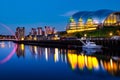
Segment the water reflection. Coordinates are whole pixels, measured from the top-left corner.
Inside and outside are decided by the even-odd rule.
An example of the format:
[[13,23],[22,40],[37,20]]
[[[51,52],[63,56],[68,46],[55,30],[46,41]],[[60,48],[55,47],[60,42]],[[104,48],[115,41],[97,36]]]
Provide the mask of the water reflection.
[[[119,75],[120,77],[120,72],[119,74],[120,68],[120,61],[118,60],[113,60],[112,57],[108,57],[106,56],[105,58],[98,55],[88,55],[83,51],[79,52],[76,50],[63,49],[53,48],[47,48],[36,46],[29,46],[29,49],[31,53],[31,55],[35,57],[35,59],[37,59],[43,57],[41,58],[45,57],[43,58],[47,61],[51,60],[49,59],[52,58],[56,64],[56,62],[61,62],[68,63],[70,66],[72,70],[76,70],[77,69],[81,71],[83,71],[87,69],[89,71],[93,70],[94,71],[105,71],[113,75]],[[24,56],[25,54],[25,48],[23,44],[19,45],[18,44],[18,49],[16,51],[18,57],[20,56]]]
[[17,43],[17,46],[16,53],[18,57],[23,56],[24,58],[25,54],[25,45],[24,44],[20,44],[18,45]]
[[8,42],[0,41],[0,48],[13,48],[14,46],[14,44],[10,42]]
[[[73,70],[77,70],[75,69],[79,68],[79,70],[85,70],[87,68],[89,70],[95,70],[99,71],[103,70],[108,72],[113,75],[120,76],[120,61],[118,60],[114,60],[111,58],[106,58],[108,57],[104,58],[101,58],[101,56],[89,56],[82,53],[79,54],[71,53],[72,52],[68,50],[69,54],[68,52],[68,60],[72,69]],[[75,50],[71,51],[74,52],[74,51]]]
[[[10,47],[14,49],[15,52],[16,50],[16,54],[13,54],[13,52],[8,55],[8,57],[3,60],[0,61],[0,63],[4,61],[10,61],[10,59],[14,58],[16,59],[12,59],[17,61],[18,58],[22,63],[22,58],[23,56],[25,60],[27,63],[27,58],[32,56],[32,58],[28,59],[32,62],[30,63],[36,63],[33,61],[37,61],[36,60],[40,63],[32,65],[28,64],[28,66],[35,66],[33,65],[39,66],[38,64],[43,63],[41,62],[46,63],[43,65],[40,66],[45,66],[45,65],[46,64],[51,65],[56,65],[60,66],[59,68],[64,68],[63,66],[62,67],[60,65],[64,65],[64,64],[67,65],[68,71],[69,69],[74,73],[80,74],[81,72],[87,74],[88,74],[88,72],[92,73],[92,76],[97,73],[101,75],[101,74],[104,75],[103,73],[105,73],[105,77],[107,73],[107,75],[118,76],[120,77],[120,56],[117,56],[117,54],[115,54],[120,52],[118,52],[114,53],[110,51],[111,52],[105,50],[96,52],[93,54],[90,53],[90,55],[86,52],[82,50],[75,50],[59,48],[49,48],[38,46],[34,46],[28,45],[30,46],[26,46],[23,44],[17,44],[16,46],[14,45],[8,45],[12,43],[3,43],[1,44],[5,46],[3,47],[5,48],[1,47],[0,48],[4,49],[9,46]],[[44,67],[39,67],[38,71],[39,70]],[[14,55],[15,55],[15,57],[11,57]],[[27,65],[25,69],[29,68],[27,67]],[[17,59],[16,57],[17,54]],[[63,64],[59,64],[60,63],[61,63]],[[49,73],[49,68],[48,71]],[[37,68],[36,66],[35,68]]]
[[[0,59],[0,64],[6,63],[6,62],[10,60],[16,51],[17,47],[17,45],[10,42],[2,42],[4,41],[0,42],[0,50],[3,50],[8,49],[9,52],[9,49],[13,48],[12,51],[10,51],[8,55],[1,60]],[[3,54],[2,56],[4,56]],[[3,53],[3,52],[2,51],[2,53]]]

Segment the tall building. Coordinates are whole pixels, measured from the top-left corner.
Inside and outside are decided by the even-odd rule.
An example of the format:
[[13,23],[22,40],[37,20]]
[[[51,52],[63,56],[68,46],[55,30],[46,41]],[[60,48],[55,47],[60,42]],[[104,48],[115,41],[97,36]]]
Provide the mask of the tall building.
[[37,31],[36,28],[32,28],[31,33],[31,35],[37,35]]
[[25,28],[23,27],[17,27],[16,30],[16,36],[18,40],[24,40],[25,36]]
[[37,30],[37,35],[43,35],[43,32],[42,27],[39,27],[37,28],[38,32]]

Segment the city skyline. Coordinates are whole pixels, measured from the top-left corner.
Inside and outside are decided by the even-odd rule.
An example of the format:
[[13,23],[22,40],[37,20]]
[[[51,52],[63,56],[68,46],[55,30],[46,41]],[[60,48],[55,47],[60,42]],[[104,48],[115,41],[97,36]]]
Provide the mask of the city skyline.
[[[93,11],[101,9],[108,9],[118,11],[120,11],[120,7],[119,5],[120,1],[118,0],[112,0],[108,1],[102,0],[96,2],[96,0],[80,0],[82,1],[74,0],[75,1],[71,0],[52,0],[33,0],[35,1],[29,0],[18,0],[20,1],[12,0],[2,0],[4,1],[0,1],[0,8],[1,12],[0,19],[0,23],[4,24],[11,28],[14,32],[16,28],[16,27],[21,26],[19,27],[24,27],[28,29],[28,31],[33,27],[41,27],[48,26],[55,27],[57,31],[58,30],[65,30],[65,28],[68,22],[70,16],[75,13],[79,11]],[[5,30],[4,29],[0,29],[2,30],[0,34]],[[3,32],[3,33],[4,34],[6,32]]]

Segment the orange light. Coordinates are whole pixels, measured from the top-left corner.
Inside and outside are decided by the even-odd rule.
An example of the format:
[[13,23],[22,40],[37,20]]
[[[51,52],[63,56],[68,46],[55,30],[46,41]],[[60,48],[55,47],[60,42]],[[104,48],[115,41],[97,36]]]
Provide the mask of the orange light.
[[68,59],[70,63],[73,70],[77,67],[77,55],[75,54],[68,54]]

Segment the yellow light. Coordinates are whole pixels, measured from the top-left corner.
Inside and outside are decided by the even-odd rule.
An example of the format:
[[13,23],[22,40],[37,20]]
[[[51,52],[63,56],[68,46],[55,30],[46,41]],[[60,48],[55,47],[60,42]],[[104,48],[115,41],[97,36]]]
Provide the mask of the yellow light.
[[54,60],[55,62],[59,61],[59,57],[58,48],[55,48]]
[[88,28],[84,29],[86,28],[78,29],[71,29],[73,30],[69,29],[67,31],[67,33],[72,33],[79,32],[92,30],[96,30],[96,27],[90,27],[92,28]]
[[78,65],[79,69],[82,69],[82,71],[85,66],[85,57],[83,55],[79,55],[78,58]]
[[24,40],[23,36],[21,39],[22,40]]
[[92,57],[93,67],[97,69],[99,69],[99,65],[98,61],[96,57]]
[[109,35],[112,36],[113,34],[114,33],[110,32]]
[[77,67],[77,54],[69,54],[68,52],[68,60],[73,70]]
[[21,44],[21,50],[24,50],[24,44]]
[[92,69],[93,68],[92,65],[92,57],[88,56],[88,61],[86,62],[88,62],[86,66],[87,66],[88,69]]
[[84,34],[84,37],[88,36],[86,35],[88,34]]
[[34,36],[34,40],[37,40],[36,36],[35,38]]

